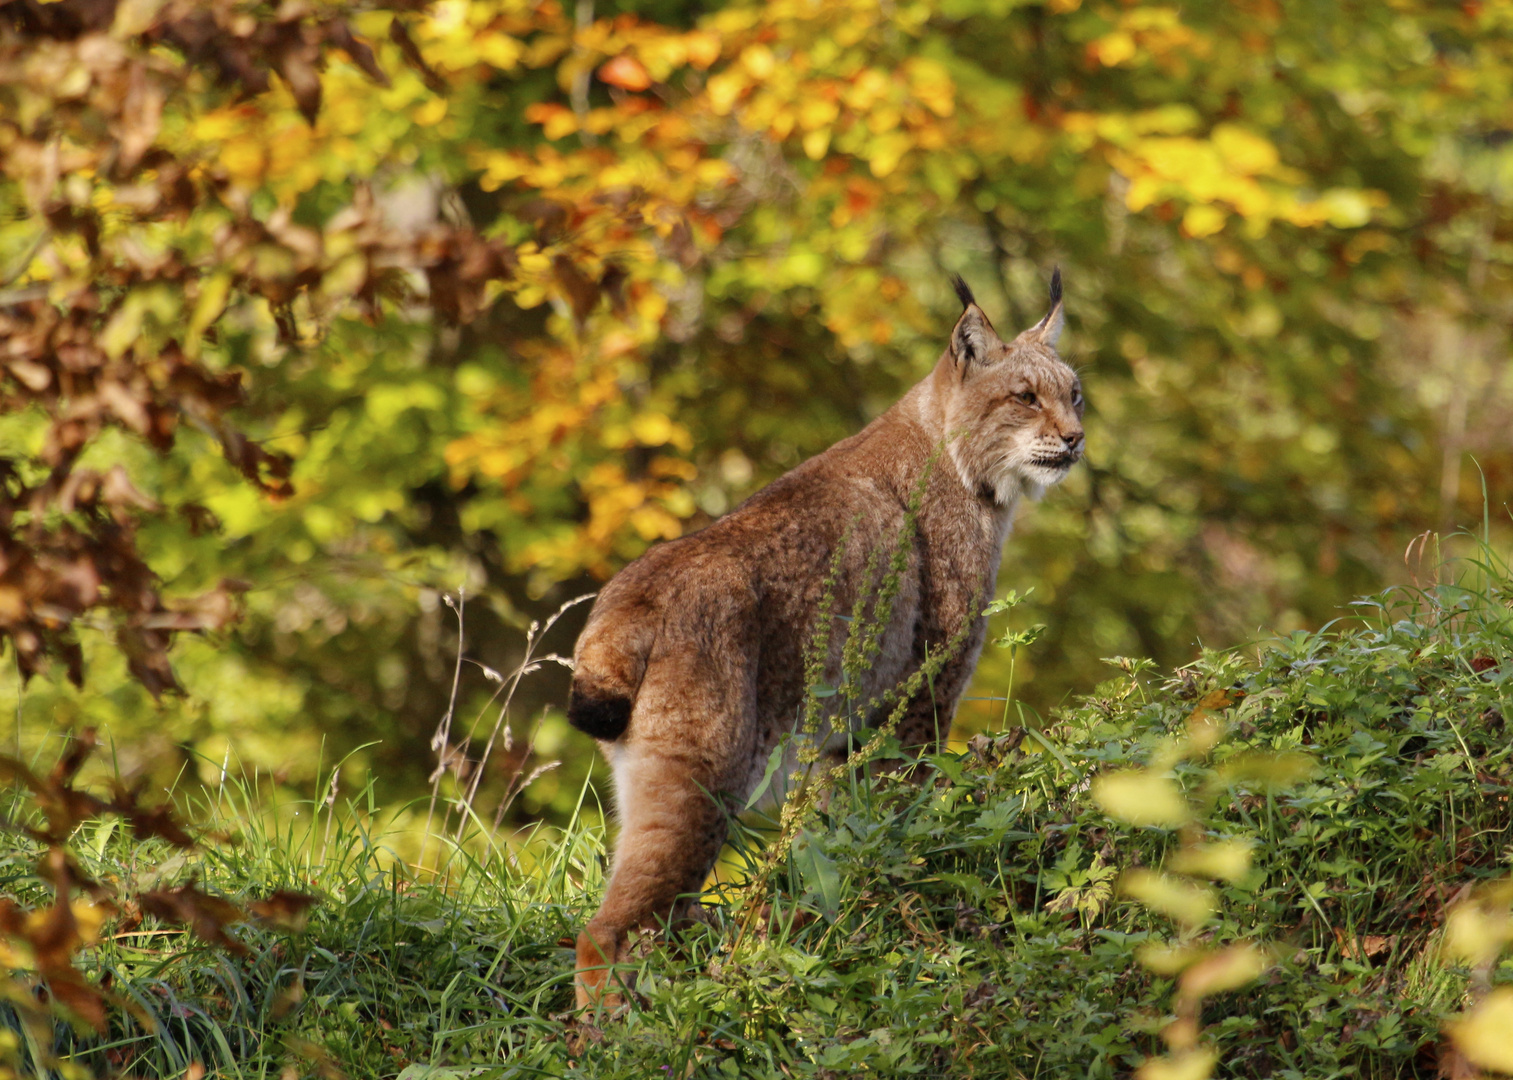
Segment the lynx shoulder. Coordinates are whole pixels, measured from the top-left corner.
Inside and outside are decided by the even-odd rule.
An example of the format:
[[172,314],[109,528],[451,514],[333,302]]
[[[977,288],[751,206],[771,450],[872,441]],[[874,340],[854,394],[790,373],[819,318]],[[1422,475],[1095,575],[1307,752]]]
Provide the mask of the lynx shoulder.
[[1080,379],[1055,353],[1064,315],[1058,270],[1046,317],[1005,343],[959,277],[954,284],[965,308],[932,372],[867,428],[802,464],[705,529],[654,548],[620,572],[600,593],[576,648],[568,719],[599,742],[612,768],[620,830],[604,904],[577,939],[578,1004],[613,1001],[605,986],[612,966],[623,959],[628,931],[666,921],[682,899],[699,891],[725,840],[727,819],[747,800],[779,738],[792,728],[804,696],[804,652],[831,573],[834,610],[844,612],[867,583],[869,553],[895,542],[903,526],[913,523],[907,559],[862,697],[898,683],[965,629],[965,642],[908,705],[896,734],[905,745],[926,746],[945,731],[981,650],[985,628],[981,602],[991,595],[1016,502],[1060,481],[1084,451]]

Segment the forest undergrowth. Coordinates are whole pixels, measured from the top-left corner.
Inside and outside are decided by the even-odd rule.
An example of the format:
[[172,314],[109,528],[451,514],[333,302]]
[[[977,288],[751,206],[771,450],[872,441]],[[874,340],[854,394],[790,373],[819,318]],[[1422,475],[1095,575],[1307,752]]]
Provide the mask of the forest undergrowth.
[[[841,784],[807,813],[781,860],[764,859],[762,830],[742,829],[697,922],[639,944],[633,1006],[619,1016],[573,1015],[573,937],[602,894],[606,842],[592,814],[518,838],[495,833],[487,820],[435,840],[430,866],[419,870],[390,851],[371,795],[270,808],[251,782],[169,810],[140,807],[136,792],[90,795],[73,786],[84,751],[76,741],[61,762],[12,763],[7,824],[30,831],[0,854],[1,1057],[13,1075],[179,1077],[837,1077],[856,1075],[986,1077],[1464,1077],[1513,1068],[1513,888],[1512,753],[1513,585],[1506,562],[1484,545],[1449,578],[1359,601],[1330,627],[1215,653],[1164,676],[1143,662],[1112,658],[1113,677],[1067,707],[900,769]],[[195,843],[168,825],[177,818],[197,823]]]

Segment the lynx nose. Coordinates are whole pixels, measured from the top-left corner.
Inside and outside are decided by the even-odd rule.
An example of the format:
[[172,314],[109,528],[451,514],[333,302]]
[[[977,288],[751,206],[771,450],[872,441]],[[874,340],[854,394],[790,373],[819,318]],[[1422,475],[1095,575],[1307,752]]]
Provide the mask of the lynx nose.
[[1071,433],[1063,433],[1062,438],[1068,452],[1074,455],[1080,454],[1084,440],[1084,434],[1081,430]]

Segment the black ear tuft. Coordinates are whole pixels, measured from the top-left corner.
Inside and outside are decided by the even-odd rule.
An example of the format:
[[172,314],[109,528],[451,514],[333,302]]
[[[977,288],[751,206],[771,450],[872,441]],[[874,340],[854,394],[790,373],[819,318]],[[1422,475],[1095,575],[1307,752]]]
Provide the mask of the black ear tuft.
[[975,304],[975,298],[973,292],[960,275],[952,275],[952,284],[965,309]]
[[1053,273],[1050,285],[1050,304],[1053,309],[1062,302],[1062,283],[1059,265],[1053,269]]

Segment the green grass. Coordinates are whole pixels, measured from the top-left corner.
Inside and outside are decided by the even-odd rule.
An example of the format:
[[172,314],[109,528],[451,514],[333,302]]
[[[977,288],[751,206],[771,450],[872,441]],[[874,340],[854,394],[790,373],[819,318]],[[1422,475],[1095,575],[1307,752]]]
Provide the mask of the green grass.
[[[80,962],[121,1001],[106,1037],[56,1021],[45,1048],[2,1006],[23,1075],[39,1073],[49,1051],[100,1076],[181,1077],[196,1061],[215,1076],[492,1077],[1118,1077],[1161,1051],[1177,984],[1140,963],[1141,947],[1173,940],[1211,950],[1231,942],[1259,942],[1275,962],[1259,979],[1204,1001],[1201,1038],[1220,1053],[1216,1076],[1304,1078],[1434,1076],[1443,1020],[1468,1005],[1473,973],[1438,948],[1447,906],[1464,886],[1507,875],[1513,851],[1509,715],[1513,715],[1513,596],[1505,566],[1486,554],[1464,582],[1367,600],[1329,629],[1210,656],[1162,680],[1134,665],[1054,717],[1039,739],[979,741],[973,753],[932,755],[911,777],[885,774],[838,790],[773,873],[710,896],[707,921],[645,946],[634,1008],[621,1017],[571,1023],[571,939],[601,895],[604,835],[581,823],[504,843],[481,830],[445,852],[442,875],[415,874],[370,831],[385,816],[370,804],[272,806],[235,784],[192,816],[241,837],[183,857],[110,824],[83,826],[72,846],[86,870],[128,898],[157,876],[173,883],[197,872],[207,890],[244,902],[283,887],[323,896],[298,935],[249,924],[234,928],[251,952],[239,959],[153,921],[118,920]],[[1201,818],[1189,831],[1127,825],[1107,815],[1088,792],[1093,777],[1164,754],[1204,695],[1221,689],[1234,698],[1219,745],[1170,769]],[[1228,838],[1252,843],[1250,871],[1214,884],[1218,914],[1189,930],[1116,892],[1119,872],[1160,866],[1180,844]],[[0,892],[37,906],[49,896],[35,869],[36,847],[19,842],[0,861]],[[1307,755],[1312,774],[1276,784],[1256,762],[1285,751]],[[1476,976],[1495,984],[1513,982],[1513,960]],[[741,896],[768,907],[759,920],[728,903]],[[760,837],[743,835],[749,868]]]

